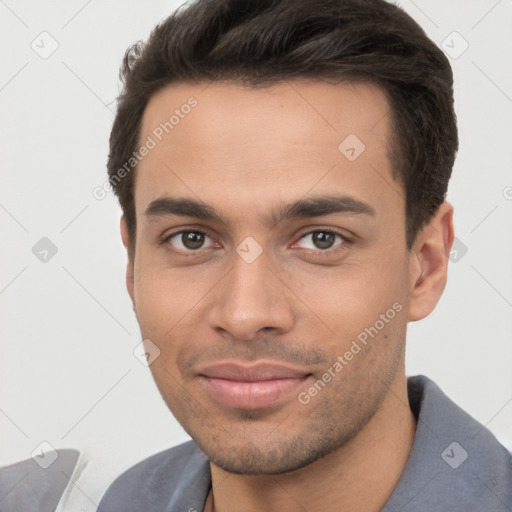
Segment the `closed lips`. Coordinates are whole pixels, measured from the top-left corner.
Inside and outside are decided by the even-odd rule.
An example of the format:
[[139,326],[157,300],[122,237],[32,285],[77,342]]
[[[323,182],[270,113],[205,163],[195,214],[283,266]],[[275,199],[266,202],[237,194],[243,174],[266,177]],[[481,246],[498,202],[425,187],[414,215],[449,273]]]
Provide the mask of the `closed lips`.
[[292,396],[292,392],[296,390],[312,374],[305,371],[279,365],[266,363],[255,364],[250,366],[231,363],[220,363],[200,370],[199,375],[200,380],[209,394],[217,403],[231,408],[246,409],[260,409],[281,403]]
[[260,364],[249,366],[232,363],[223,363],[212,365],[197,372],[201,375],[211,378],[248,382],[262,381],[280,379],[300,379],[310,374],[306,371],[298,370],[280,365],[270,364]]

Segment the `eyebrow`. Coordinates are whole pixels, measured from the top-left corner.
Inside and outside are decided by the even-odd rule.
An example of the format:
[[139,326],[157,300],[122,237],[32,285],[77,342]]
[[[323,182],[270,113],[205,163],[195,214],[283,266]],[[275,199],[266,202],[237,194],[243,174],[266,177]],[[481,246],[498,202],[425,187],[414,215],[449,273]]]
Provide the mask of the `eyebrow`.
[[[365,215],[376,217],[376,212],[368,203],[347,195],[322,195],[297,200],[273,209],[265,219],[265,223],[272,226],[284,221],[299,218],[311,218],[339,213],[350,215]],[[225,225],[229,224],[210,206],[193,198],[177,197],[161,197],[151,202],[143,215],[150,220],[158,217],[177,216],[185,216],[205,220],[216,221]]]

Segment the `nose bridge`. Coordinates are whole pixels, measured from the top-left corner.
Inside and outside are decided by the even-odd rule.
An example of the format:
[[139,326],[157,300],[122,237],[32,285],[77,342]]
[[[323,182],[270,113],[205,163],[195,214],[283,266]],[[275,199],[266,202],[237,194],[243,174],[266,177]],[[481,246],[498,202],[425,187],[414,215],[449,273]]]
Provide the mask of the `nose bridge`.
[[234,254],[231,268],[216,291],[215,298],[210,314],[210,323],[212,328],[229,331],[234,338],[248,340],[252,339],[261,328],[272,328],[282,331],[290,329],[293,322],[293,315],[291,305],[283,286],[269,267],[269,262],[265,255],[261,254],[255,259],[245,259],[243,254]]
[[230,273],[231,288],[229,296],[234,306],[240,309],[246,307],[248,302],[256,306],[256,299],[261,307],[268,299],[265,292],[265,288],[268,287],[268,275],[269,271],[263,259],[249,263],[236,256],[234,260],[232,269]]

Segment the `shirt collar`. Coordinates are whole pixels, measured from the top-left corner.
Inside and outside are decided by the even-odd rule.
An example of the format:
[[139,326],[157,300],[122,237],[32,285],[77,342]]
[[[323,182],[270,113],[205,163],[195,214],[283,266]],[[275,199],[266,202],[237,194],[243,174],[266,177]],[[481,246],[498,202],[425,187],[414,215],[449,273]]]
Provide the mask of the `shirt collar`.
[[496,439],[491,432],[449,399],[433,381],[422,375],[408,378],[408,391],[410,407],[417,419],[417,428],[410,456],[400,480],[382,512],[409,511],[445,512],[449,510],[462,510],[466,512],[497,511],[509,512],[512,508],[512,456]]

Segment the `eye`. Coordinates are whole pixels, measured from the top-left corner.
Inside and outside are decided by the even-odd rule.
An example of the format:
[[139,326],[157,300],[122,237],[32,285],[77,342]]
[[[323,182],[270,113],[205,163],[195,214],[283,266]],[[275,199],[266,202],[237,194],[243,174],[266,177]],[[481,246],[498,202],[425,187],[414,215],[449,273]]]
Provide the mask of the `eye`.
[[329,230],[316,230],[318,231],[313,231],[301,237],[298,243],[303,242],[302,248],[325,251],[337,247],[348,241],[347,239],[340,234]]
[[[173,233],[166,237],[161,241],[164,243],[168,243],[174,247],[179,252],[191,252],[202,249],[213,247],[214,243],[212,239],[204,232],[192,230],[184,230],[179,232]],[[207,239],[211,242],[209,246],[204,246]]]

